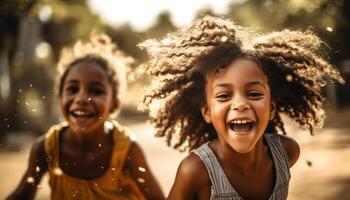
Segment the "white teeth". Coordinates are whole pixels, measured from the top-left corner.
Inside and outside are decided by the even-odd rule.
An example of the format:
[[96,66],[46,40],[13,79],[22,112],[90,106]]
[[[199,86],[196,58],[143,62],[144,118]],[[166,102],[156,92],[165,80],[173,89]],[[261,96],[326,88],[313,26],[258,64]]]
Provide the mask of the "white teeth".
[[89,113],[84,111],[79,111],[81,110],[77,111],[74,111],[73,114],[79,116],[85,116],[89,115]]
[[233,120],[231,123],[240,124],[251,123],[254,121],[250,120]]

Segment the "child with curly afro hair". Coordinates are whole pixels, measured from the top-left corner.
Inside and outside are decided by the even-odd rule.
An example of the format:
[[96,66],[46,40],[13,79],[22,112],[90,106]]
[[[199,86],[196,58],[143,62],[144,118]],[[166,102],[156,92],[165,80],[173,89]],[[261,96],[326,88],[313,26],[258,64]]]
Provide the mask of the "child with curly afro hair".
[[[188,27],[169,34],[162,40],[148,40],[138,45],[149,53],[150,59],[145,64],[144,71],[151,75],[155,80],[150,92],[144,97],[144,104],[151,109],[151,122],[156,126],[157,136],[166,138],[167,144],[181,150],[192,150],[190,154],[182,160],[168,199],[287,199],[290,176],[289,168],[299,159],[300,149],[296,141],[287,136],[281,114],[285,115],[313,134],[315,129],[322,127],[325,116],[323,107],[324,101],[321,91],[328,77],[341,83],[345,82],[338,71],[318,54],[323,42],[311,32],[285,30],[266,34],[255,34],[249,29],[239,26],[227,19],[208,16],[196,21]],[[156,110],[152,110],[155,103],[162,106]]]
[[152,199],[165,199],[159,185],[148,166],[142,150],[130,129],[109,118],[110,116],[119,110],[121,95],[126,82],[125,71],[132,59],[124,55],[106,34],[93,34],[87,42],[78,41],[72,48],[65,48],[62,52],[58,65],[57,88],[61,111],[65,121],[51,127],[46,134],[39,137],[33,145],[29,158],[28,168],[22,178],[19,185],[7,199],[34,199],[39,184],[44,174],[48,172],[50,178],[49,183],[51,190],[51,199],[82,199],[86,200],[105,199],[133,200]]

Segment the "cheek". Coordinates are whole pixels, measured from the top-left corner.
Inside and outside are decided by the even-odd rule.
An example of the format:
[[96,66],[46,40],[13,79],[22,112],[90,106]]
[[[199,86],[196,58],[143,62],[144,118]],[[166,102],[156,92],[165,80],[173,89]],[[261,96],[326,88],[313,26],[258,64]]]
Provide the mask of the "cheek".
[[224,103],[213,103],[210,107],[210,115],[212,123],[216,130],[218,130],[226,127],[226,119],[228,115],[229,109],[229,105]]
[[60,97],[60,101],[61,111],[63,112],[67,112],[67,109],[68,111],[70,105],[71,105],[73,100],[71,99],[73,98],[65,97]]
[[264,101],[262,101],[256,104],[256,110],[257,110],[259,117],[260,115],[260,120],[267,121],[269,120],[270,108],[270,101],[266,100]]
[[67,103],[66,104],[66,99],[61,97],[60,100],[61,109],[62,108],[64,108],[65,107]]
[[60,102],[60,107],[61,113],[65,118],[68,117],[69,114],[67,113],[69,112],[68,109],[67,103],[65,103],[64,99],[61,99]]
[[217,104],[214,104],[211,108],[211,112],[213,112],[213,115],[220,116],[220,115],[225,116],[227,113],[228,109],[226,109],[227,106],[226,105],[221,103],[222,104],[215,103]]

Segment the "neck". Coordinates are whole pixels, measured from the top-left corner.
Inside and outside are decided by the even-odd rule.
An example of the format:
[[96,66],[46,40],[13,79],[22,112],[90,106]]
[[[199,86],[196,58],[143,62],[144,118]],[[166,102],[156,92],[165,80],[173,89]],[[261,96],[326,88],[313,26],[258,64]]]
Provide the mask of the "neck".
[[68,128],[66,136],[64,141],[72,147],[73,147],[78,150],[82,153],[85,153],[91,151],[95,151],[110,142],[110,137],[108,133],[109,132],[105,132],[103,127],[97,129],[92,132],[84,132],[86,131],[79,132],[75,132],[70,128]]
[[222,160],[225,161],[225,164],[235,169],[240,173],[244,174],[246,171],[250,171],[252,170],[256,171],[260,169],[265,158],[268,149],[262,137],[256,144],[252,150],[246,153],[240,153],[236,151],[230,147],[224,148],[226,147],[222,147]]

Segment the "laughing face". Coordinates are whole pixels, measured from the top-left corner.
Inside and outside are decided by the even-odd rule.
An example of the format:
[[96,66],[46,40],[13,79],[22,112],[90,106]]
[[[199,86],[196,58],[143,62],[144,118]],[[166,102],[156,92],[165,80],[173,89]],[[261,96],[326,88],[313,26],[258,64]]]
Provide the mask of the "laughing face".
[[61,95],[61,111],[65,119],[69,124],[71,131],[78,133],[89,133],[99,131],[103,131],[103,125],[109,114],[115,110],[117,106],[116,100],[114,98],[112,85],[108,80],[107,72],[101,67],[93,62],[82,61],[72,66],[64,80]]
[[226,147],[230,147],[240,153],[246,153],[252,150],[256,144],[260,141],[268,124],[270,118],[271,104],[270,90],[268,84],[268,79],[264,73],[255,62],[247,59],[240,58],[233,61],[232,63],[207,77],[206,94],[206,100],[207,104],[201,109],[205,121],[213,125],[218,135],[220,142]]

